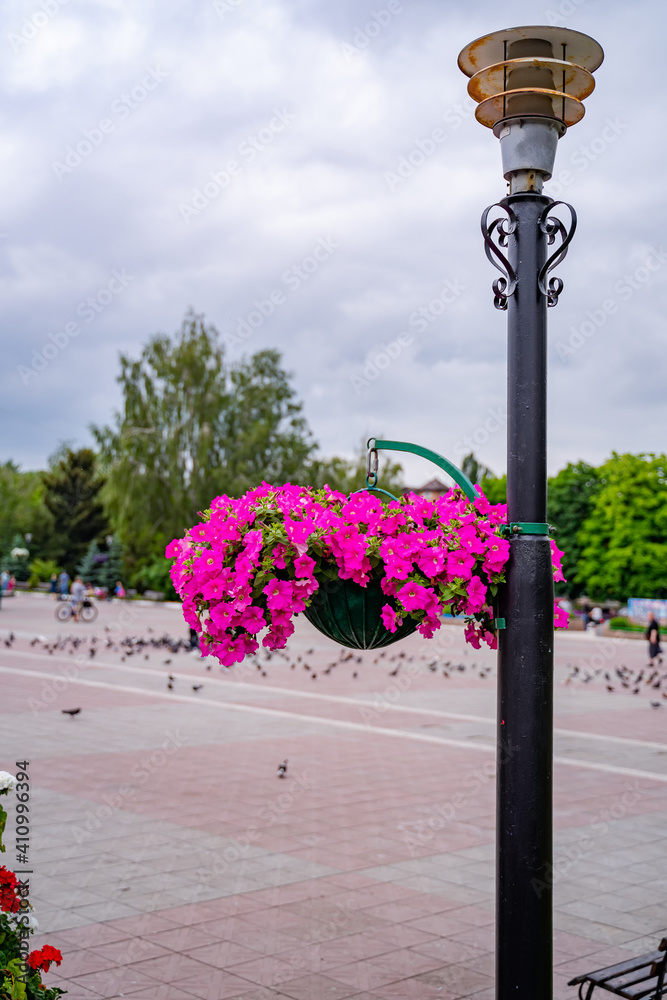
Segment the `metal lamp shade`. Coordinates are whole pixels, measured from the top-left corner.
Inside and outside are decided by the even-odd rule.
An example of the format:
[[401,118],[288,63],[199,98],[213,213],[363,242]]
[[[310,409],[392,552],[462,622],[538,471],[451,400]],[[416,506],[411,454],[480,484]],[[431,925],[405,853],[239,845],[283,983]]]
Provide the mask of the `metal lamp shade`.
[[335,642],[353,649],[370,649],[386,646],[402,639],[416,631],[419,622],[409,617],[395,632],[390,632],[383,624],[381,613],[384,605],[394,606],[393,600],[382,592],[380,579],[372,576],[367,586],[363,587],[351,580],[338,580],[319,579],[320,588],[314,595],[310,606],[302,613],[312,625]]

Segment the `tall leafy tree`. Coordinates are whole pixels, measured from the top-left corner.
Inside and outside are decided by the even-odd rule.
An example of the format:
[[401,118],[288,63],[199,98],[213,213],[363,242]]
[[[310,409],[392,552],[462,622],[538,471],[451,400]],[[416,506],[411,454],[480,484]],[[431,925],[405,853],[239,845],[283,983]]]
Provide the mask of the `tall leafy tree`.
[[53,519],[56,533],[53,540],[52,555],[72,575],[77,569],[92,541],[104,535],[108,530],[108,523],[101,497],[104,480],[98,473],[95,453],[90,449],[86,448],[75,451],[66,446],[52,458],[50,470],[41,474],[44,488],[44,502]]
[[463,458],[461,465],[461,469],[474,485],[480,484],[486,479],[495,479],[493,472],[476,458],[473,451]]
[[597,470],[600,486],[593,500],[590,512],[576,537],[582,549],[576,577],[593,597],[626,600],[630,597],[667,597],[667,456],[651,454],[632,455],[612,453],[612,457]]
[[556,593],[566,593],[575,597],[587,590],[587,580],[581,575],[580,562],[583,547],[579,535],[583,524],[591,514],[596,497],[602,486],[601,478],[599,470],[582,461],[570,463],[555,476],[548,480],[548,520],[557,530],[555,537],[558,547],[563,550],[563,571],[567,582],[556,584]]
[[126,562],[131,575],[161,559],[165,543],[184,532],[217,494],[239,494],[265,480],[278,483],[298,481],[314,448],[295,393],[275,351],[266,350],[234,363],[228,362],[217,330],[191,311],[175,336],[157,335],[148,341],[137,360],[121,353],[120,384],[124,401],[111,426],[92,428],[107,478],[106,501],[114,524],[125,547]]
[[54,530],[53,520],[44,503],[44,488],[40,472],[33,471],[21,471],[18,465],[11,461],[0,464],[0,558],[7,557],[15,535],[19,534],[24,537],[28,534],[32,536],[28,547],[32,556],[42,554],[48,546],[53,536]]
[[506,503],[507,497],[507,478],[506,474],[498,478],[486,470],[486,474],[480,481],[480,487],[485,495],[491,503],[495,504]]
[[[310,460],[304,474],[302,481],[304,485],[319,487],[326,485],[333,489],[347,494],[364,489],[366,485],[367,469],[367,450],[363,441],[354,460],[350,460],[335,456],[331,458],[316,457]],[[389,458],[388,453],[381,453],[380,458],[378,487],[399,497],[405,489],[402,466]]]

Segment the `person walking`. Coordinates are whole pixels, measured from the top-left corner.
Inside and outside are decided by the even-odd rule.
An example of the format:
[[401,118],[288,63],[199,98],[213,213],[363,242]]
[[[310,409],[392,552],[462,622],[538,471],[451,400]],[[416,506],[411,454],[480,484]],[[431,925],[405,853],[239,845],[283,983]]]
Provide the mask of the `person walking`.
[[73,620],[78,622],[79,618],[79,613],[83,604],[86,594],[86,589],[81,577],[77,576],[71,588],[71,606],[73,614]]
[[58,586],[61,599],[65,599],[69,593],[70,585],[70,578],[68,573],[63,569],[58,578]]
[[50,594],[53,595],[53,599],[57,601],[58,593],[58,577],[57,573],[52,573],[50,579]]
[[660,636],[659,625],[652,611],[650,612],[648,624],[645,636],[649,644],[649,666],[654,667],[654,661],[657,657],[659,663],[662,664],[662,650],[660,644]]

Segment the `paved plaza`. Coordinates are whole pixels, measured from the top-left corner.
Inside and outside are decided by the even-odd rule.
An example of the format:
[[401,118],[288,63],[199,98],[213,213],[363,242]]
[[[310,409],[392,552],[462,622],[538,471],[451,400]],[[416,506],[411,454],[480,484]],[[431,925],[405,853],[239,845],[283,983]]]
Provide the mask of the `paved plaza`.
[[[157,644],[162,636],[187,637],[178,607],[113,602],[101,606],[96,624],[56,622],[52,600],[19,593],[0,610],[0,769],[16,772],[16,761],[29,760],[31,901],[41,928],[34,947],[48,942],[63,951],[63,964],[46,975],[46,983],[68,989],[68,1000],[129,997],[139,1000],[444,1000],[493,998],[495,653],[466,648],[459,625],[446,625],[431,642],[415,636],[378,654],[343,651],[302,621],[287,651],[221,671],[215,662]],[[645,664],[644,642],[567,633],[556,639],[555,834],[555,998],[575,1000],[570,977],[653,948],[667,929],[667,736],[667,706],[651,707],[651,689],[608,691],[603,672]],[[17,870],[12,797],[3,863]],[[584,676],[601,671],[591,682],[569,681],[574,664]],[[276,767],[287,758],[287,776],[280,781]],[[62,709],[82,709],[71,718]]]

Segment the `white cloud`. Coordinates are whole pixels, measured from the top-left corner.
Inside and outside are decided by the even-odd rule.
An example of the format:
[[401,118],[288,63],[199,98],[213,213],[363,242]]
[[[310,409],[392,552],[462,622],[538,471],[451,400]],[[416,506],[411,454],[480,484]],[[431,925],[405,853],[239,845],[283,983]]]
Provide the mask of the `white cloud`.
[[[498,6],[483,2],[470,10],[439,0],[403,0],[402,11],[352,56],[344,50],[383,4],[238,0],[219,16],[213,4],[194,5],[177,0],[139,5],[118,1],[64,6],[18,52],[7,42],[0,77],[4,113],[0,141],[1,239],[4,358],[0,396],[14,433],[5,436],[1,457],[39,466],[62,438],[86,440],[88,422],[106,422],[117,402],[117,350],[136,354],[151,333],[175,331],[190,304],[228,334],[275,288],[285,289],[284,274],[309,255],[318,239],[330,236],[341,245],[247,340],[246,348],[279,347],[306,407],[306,415],[325,452],[352,453],[364,435],[377,434],[418,441],[452,456],[463,438],[473,436],[477,455],[498,472],[504,468],[505,429],[483,430],[505,399],[505,318],[493,309],[490,285],[496,275],[484,257],[479,225],[482,209],[505,193],[497,140],[473,120],[456,57],[461,45],[498,26]],[[660,247],[664,225],[662,164],[665,156],[661,30],[646,35],[647,20],[664,28],[665,13],[655,0],[639,4],[630,24],[624,4],[584,0],[566,23],[599,38],[607,52],[585,119],[561,141],[555,180],[578,210],[579,230],[560,272],[566,283],[558,308],[550,311],[550,468],[572,459],[602,460],[611,450],[665,449],[661,429],[667,421],[663,272],[659,271],[568,359],[555,348],[614,292],[614,283],[641,266],[650,247]],[[129,287],[27,387],[16,368],[70,317],[80,301],[104,285],[115,267],[137,276]],[[350,376],[407,328],[415,339],[363,392],[356,392]],[[115,126],[72,172],[57,180],[51,165],[106,115]],[[233,159],[240,170],[187,224],[179,210]],[[447,280],[466,289],[420,333],[408,318],[438,295]],[[111,106],[158,65],[166,78],[122,118]],[[294,117],[251,157],[242,149],[268,127],[277,109]],[[416,149],[426,150],[424,161],[392,188],[385,177]],[[10,33],[40,9],[39,0],[22,0],[6,25]],[[524,0],[511,0],[501,14],[506,23],[523,23],[529,14]],[[408,476],[416,481],[429,470],[407,459]],[[429,153],[429,137],[437,127],[447,134]]]

